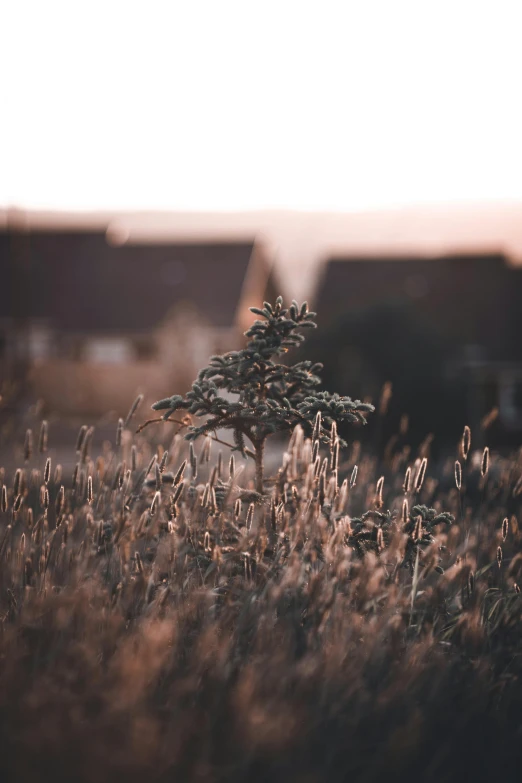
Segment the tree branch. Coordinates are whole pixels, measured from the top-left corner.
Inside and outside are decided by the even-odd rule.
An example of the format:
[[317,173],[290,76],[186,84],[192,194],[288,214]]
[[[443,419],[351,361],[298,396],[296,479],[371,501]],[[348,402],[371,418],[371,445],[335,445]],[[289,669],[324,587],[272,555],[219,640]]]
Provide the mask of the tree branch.
[[181,420],[168,418],[158,417],[160,418],[155,418],[147,420],[136,429],[136,434],[141,432],[149,425],[153,423],[169,422],[176,423],[180,425],[180,430],[185,427],[187,427],[189,423]]
[[[136,433],[137,434],[141,432],[149,425],[153,423],[169,422],[178,424],[179,426],[178,433],[182,429],[188,427],[191,421],[185,421],[177,419],[159,417],[147,420],[137,428]],[[233,450],[236,448],[234,445],[224,441],[217,437],[214,431],[212,434],[213,439],[218,443],[227,447]],[[255,453],[249,449],[245,449],[245,454],[255,460]]]

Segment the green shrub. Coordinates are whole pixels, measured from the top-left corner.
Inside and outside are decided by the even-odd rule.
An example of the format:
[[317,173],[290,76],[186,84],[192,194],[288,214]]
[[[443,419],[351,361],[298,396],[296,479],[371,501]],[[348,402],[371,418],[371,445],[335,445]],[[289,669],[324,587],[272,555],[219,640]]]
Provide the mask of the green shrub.
[[[165,410],[165,421],[178,410],[184,410],[195,416],[207,418],[201,426],[190,426],[186,438],[191,440],[219,429],[232,429],[236,450],[255,459],[256,469],[256,491],[263,494],[264,484],[264,450],[267,437],[277,432],[291,431],[299,423],[307,433],[315,429],[315,439],[329,440],[332,425],[347,422],[365,423],[364,413],[375,410],[370,404],[322,391],[318,391],[320,364],[304,360],[290,367],[274,360],[304,340],[298,329],[315,328],[315,313],[309,312],[306,301],[301,307],[294,300],[289,309],[283,309],[283,300],[279,296],[274,306],[265,301],[263,309],[254,307],[249,309],[260,317],[245,334],[249,338],[245,349],[211,357],[209,366],[202,369],[187,396],[175,395],[161,400],[153,405],[153,410]],[[232,399],[219,395],[221,389],[233,395]],[[246,448],[245,437],[250,441],[253,451]]]

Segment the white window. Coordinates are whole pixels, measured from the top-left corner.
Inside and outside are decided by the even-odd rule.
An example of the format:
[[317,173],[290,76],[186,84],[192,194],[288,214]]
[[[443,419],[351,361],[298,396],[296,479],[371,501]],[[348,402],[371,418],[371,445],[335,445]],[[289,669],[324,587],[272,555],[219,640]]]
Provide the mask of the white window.
[[133,357],[132,345],[128,339],[122,338],[92,338],[85,342],[85,348],[84,357],[87,362],[113,364],[124,364],[130,362]]
[[52,350],[53,344],[51,331],[45,325],[41,325],[37,323],[32,323],[29,327],[27,332],[19,337],[19,348],[21,355],[25,355],[30,361],[39,362],[48,359],[52,354]]

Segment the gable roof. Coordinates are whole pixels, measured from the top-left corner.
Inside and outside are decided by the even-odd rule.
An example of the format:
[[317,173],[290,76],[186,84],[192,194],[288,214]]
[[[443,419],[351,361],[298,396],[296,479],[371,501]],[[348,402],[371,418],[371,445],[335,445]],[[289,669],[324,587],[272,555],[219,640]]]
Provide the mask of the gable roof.
[[449,337],[461,344],[478,344],[486,348],[491,358],[506,359],[522,359],[522,350],[517,338],[522,328],[522,269],[509,266],[502,254],[444,256],[436,259],[423,259],[408,257],[360,257],[332,259],[326,263],[316,291],[314,306],[318,313],[319,324],[331,324],[348,312],[386,304],[405,302]]
[[156,327],[175,305],[184,302],[193,303],[209,323],[217,327],[226,327],[234,324],[244,282],[251,259],[254,242],[164,243],[127,243],[119,246],[109,245],[104,231],[86,231],[34,230],[30,232],[0,232],[0,316],[47,320],[59,330],[74,332],[145,332]]

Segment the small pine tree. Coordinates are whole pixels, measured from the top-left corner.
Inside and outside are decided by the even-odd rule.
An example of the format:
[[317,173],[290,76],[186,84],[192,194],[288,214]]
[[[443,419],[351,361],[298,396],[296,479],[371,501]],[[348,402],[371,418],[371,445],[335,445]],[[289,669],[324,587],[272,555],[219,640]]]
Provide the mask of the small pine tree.
[[[190,426],[185,439],[192,440],[220,429],[233,430],[234,449],[255,460],[256,472],[256,491],[262,494],[264,483],[264,451],[267,438],[276,432],[289,431],[299,424],[319,440],[329,441],[332,423],[355,422],[366,424],[364,413],[374,411],[373,405],[316,389],[322,382],[316,373],[322,369],[322,364],[303,361],[289,367],[273,360],[300,344],[306,338],[296,330],[316,327],[315,313],[309,312],[306,301],[301,307],[294,300],[288,309],[283,309],[283,297],[278,297],[274,306],[266,302],[262,309],[253,307],[249,310],[264,320],[256,320],[245,334],[249,341],[242,350],[211,357],[209,365],[201,370],[191,389],[185,396],[175,395],[156,402],[152,407],[156,411],[165,409],[164,420],[180,409],[194,416],[208,418],[199,426]],[[225,398],[219,394],[219,390],[225,390],[232,396]],[[244,439],[249,440],[254,449],[248,449]]]

